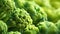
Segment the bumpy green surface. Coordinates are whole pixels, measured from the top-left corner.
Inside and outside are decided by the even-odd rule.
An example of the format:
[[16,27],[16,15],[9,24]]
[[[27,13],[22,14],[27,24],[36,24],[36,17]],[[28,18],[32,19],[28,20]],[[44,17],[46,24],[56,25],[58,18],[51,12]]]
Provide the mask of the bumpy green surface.
[[5,24],[1,19],[0,22],[0,34],[6,34],[8,29],[7,24],[6,26],[6,22]]
[[9,34],[22,34],[20,32],[16,31],[15,32],[11,31],[11,32],[6,33]]
[[0,34],[60,34],[60,0],[0,0]]
[[25,34],[38,34],[39,32],[39,31],[38,27],[35,27],[35,25],[27,25],[27,27],[26,27],[24,32],[22,33]]
[[33,2],[26,2],[24,5],[24,7],[30,15],[33,20],[33,22],[37,24],[37,22],[46,20],[47,18],[47,16],[43,9],[44,8],[42,8]]
[[39,29],[41,34],[57,34],[58,33],[58,29],[56,25],[55,24],[51,22],[45,21],[46,22],[41,22],[37,24],[37,25]]

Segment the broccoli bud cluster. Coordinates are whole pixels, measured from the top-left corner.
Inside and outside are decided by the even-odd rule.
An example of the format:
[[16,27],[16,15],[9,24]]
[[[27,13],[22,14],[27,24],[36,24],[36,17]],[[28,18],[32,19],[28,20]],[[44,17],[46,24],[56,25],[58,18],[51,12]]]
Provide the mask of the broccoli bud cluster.
[[[60,34],[60,7],[59,9],[60,5],[58,4],[60,4],[59,0],[54,0],[56,1],[52,0],[0,0],[0,34]],[[55,6],[56,3],[57,6]]]

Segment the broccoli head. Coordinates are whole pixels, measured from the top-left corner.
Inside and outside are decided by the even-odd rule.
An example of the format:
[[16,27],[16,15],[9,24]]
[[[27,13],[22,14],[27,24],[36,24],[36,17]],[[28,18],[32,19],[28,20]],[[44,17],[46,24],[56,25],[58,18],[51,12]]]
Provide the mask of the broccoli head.
[[27,25],[32,24],[33,21],[30,16],[27,12],[28,11],[26,11],[23,9],[16,8],[14,12],[12,14],[9,20],[6,22],[9,28],[12,27],[17,27],[19,29],[23,30]]
[[0,0],[0,20],[3,20],[5,22],[9,19],[11,12],[14,10],[15,6],[15,2],[14,4],[13,0]]
[[43,9],[43,8],[38,5],[33,1],[29,1],[25,0],[21,1],[22,0],[15,0],[15,4],[17,4],[20,9],[21,7],[25,9],[30,15],[34,22],[36,22],[43,21],[47,19],[47,16]]
[[24,3],[27,1],[24,0],[14,0],[15,4],[16,7],[19,8],[23,8],[24,7]]
[[13,0],[0,0],[0,11],[5,11],[6,9],[7,13],[10,9],[11,10],[15,8],[15,2],[14,4]]
[[6,22],[5,24],[1,19],[0,22],[0,34],[6,34],[8,29],[7,24],[6,26]]
[[45,12],[46,12],[48,21],[50,21],[56,23],[60,18],[60,8],[56,9],[52,8],[44,8]]
[[6,34],[22,34],[20,32],[16,31],[11,31]]
[[56,25],[58,29],[58,33],[60,33],[60,20],[59,20],[54,24]]
[[27,25],[27,26],[24,31],[23,34],[38,34],[39,32],[38,26],[37,28],[35,25]]
[[39,6],[49,8],[53,8],[52,7],[50,3],[50,0],[37,0],[39,1],[35,0],[34,0],[36,4],[37,3]]
[[45,21],[46,22],[41,22],[38,24],[38,28],[39,28],[41,34],[57,34],[58,33],[58,29],[56,25],[55,24],[51,22]]
[[34,2],[29,2],[31,1],[27,2],[24,4],[24,8],[30,15],[33,20],[34,23],[35,21],[35,25],[36,24],[41,21],[47,20],[47,15],[44,11],[43,8],[38,5]]
[[50,3],[52,7],[56,9],[60,8],[60,0],[50,0]]

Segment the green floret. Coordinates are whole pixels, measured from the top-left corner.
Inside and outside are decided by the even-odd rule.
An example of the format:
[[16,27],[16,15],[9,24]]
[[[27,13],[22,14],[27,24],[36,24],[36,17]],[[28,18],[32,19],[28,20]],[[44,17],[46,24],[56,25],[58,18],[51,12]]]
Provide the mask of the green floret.
[[60,18],[60,8],[56,9],[52,8],[44,8],[45,12],[46,12],[48,21],[55,22],[56,23]]
[[24,4],[24,9],[28,12],[35,23],[36,24],[41,21],[47,20],[47,16],[42,7],[38,6],[35,2],[29,2],[31,1],[27,2]]
[[8,11],[14,9],[15,7],[13,0],[0,0],[0,12],[1,10],[6,11],[4,10]]
[[15,16],[14,20],[16,17],[16,22],[24,23],[28,24],[32,24],[32,20],[30,16],[28,13],[26,13],[28,12],[23,9],[21,9],[17,8],[14,13],[14,14],[13,18]]
[[20,32],[16,31],[11,31],[6,34],[22,34]]
[[24,7],[24,3],[27,1],[23,0],[14,0],[15,4],[17,8],[23,8]]
[[6,34],[6,33],[8,29],[7,25],[1,20],[0,21],[0,34]]
[[23,34],[38,34],[39,32],[38,26],[37,28],[35,25],[27,25],[27,26],[24,31]]
[[32,24],[32,20],[30,16],[27,12],[28,11],[26,11],[23,9],[16,8],[12,15],[11,14],[11,18],[7,21],[7,25],[10,27],[8,28],[13,27],[17,27],[19,29],[23,30],[27,25]]
[[56,25],[55,24],[51,22],[46,21],[44,22],[40,22],[38,25],[39,30],[41,34],[57,34],[58,33],[58,29]]
[[15,8],[15,4],[14,4],[13,0],[0,0],[0,19],[6,22],[9,18],[11,13],[14,9]]
[[[44,8],[42,8],[39,6],[33,1],[29,1],[25,0],[27,1],[23,0],[24,1],[19,0],[15,0],[15,4],[18,5],[19,8],[23,8],[29,13],[35,24],[37,24],[35,22],[43,21],[47,19],[47,16],[43,9]],[[16,3],[16,1],[17,1],[17,2]]]
[[50,0],[40,0],[36,1],[38,0],[34,0],[35,2],[36,3],[42,7],[44,7],[51,8],[52,6],[50,4]]
[[60,33],[60,21],[59,19],[56,23],[56,25],[59,31],[57,32]]
[[60,0],[50,0],[50,3],[52,7],[56,9],[60,8]]

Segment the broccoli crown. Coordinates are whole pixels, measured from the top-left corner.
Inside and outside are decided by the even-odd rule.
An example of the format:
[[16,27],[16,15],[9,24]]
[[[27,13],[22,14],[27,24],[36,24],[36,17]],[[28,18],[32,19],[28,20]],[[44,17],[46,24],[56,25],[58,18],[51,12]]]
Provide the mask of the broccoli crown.
[[11,31],[6,34],[21,34],[21,33],[17,31],[13,32],[15,31]]
[[32,24],[32,20],[33,21],[28,13],[23,9],[16,8],[15,10],[11,15],[10,19],[8,21],[7,19],[7,24],[9,28],[11,27],[15,27],[19,29],[20,30],[21,28],[21,30],[25,28],[27,25]]
[[24,3],[27,1],[23,0],[22,1],[20,0],[14,0],[15,4],[15,5],[17,8],[21,8],[24,7]]
[[56,25],[58,29],[58,33],[60,33],[60,27],[59,23],[60,25],[60,20],[58,20],[57,23],[54,24]]
[[39,32],[38,26],[37,28],[35,25],[27,25],[27,26],[24,31],[23,34],[38,34]]
[[[58,0],[0,0],[0,34],[60,34],[60,1]],[[56,5],[57,5],[57,6],[56,7]]]
[[45,21],[46,22],[41,22],[38,24],[37,25],[39,29],[41,34],[57,34],[58,33],[58,29],[56,25],[55,24],[51,22]]
[[0,8],[1,6],[0,10],[6,11],[5,10],[7,11],[8,9],[8,11],[14,9],[12,8],[16,8],[15,7],[13,0],[0,0]]
[[15,18],[16,22],[24,23],[28,24],[32,24],[32,20],[29,14],[23,9],[21,9],[17,8],[14,12],[13,16],[13,20],[15,17],[16,19]]
[[34,22],[37,22],[47,20],[47,16],[43,9],[44,8],[42,8],[34,2],[29,2],[31,1],[27,2],[24,4],[24,8],[30,15]]
[[21,8],[21,7],[25,9],[30,15],[30,16],[34,22],[36,22],[43,21],[47,19],[47,17],[46,19],[47,15],[44,11],[43,8],[42,8],[33,1],[21,0],[23,1],[19,0],[15,0],[15,5],[17,2],[18,7]]
[[14,4],[13,0],[0,0],[0,20],[3,20],[5,22],[9,19],[10,15],[14,9],[15,7],[15,2]]
[[0,34],[6,34],[6,33],[8,29],[7,25],[1,20],[0,21]]

